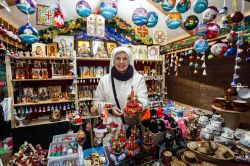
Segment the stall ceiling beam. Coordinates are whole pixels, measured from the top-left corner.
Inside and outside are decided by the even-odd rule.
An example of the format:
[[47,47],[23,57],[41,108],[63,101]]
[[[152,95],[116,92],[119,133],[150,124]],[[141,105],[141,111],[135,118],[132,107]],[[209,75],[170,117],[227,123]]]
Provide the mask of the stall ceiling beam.
[[[7,4],[10,6],[14,6],[16,4],[16,0],[6,0]],[[0,5],[0,9],[2,9],[4,7]]]
[[[161,6],[160,3],[153,2],[152,0],[147,0],[148,2],[156,8],[162,13],[166,16],[168,16],[169,12],[164,11]],[[194,32],[193,31],[189,31],[185,29],[183,24],[182,22],[181,27],[182,29],[191,36],[194,36]]]

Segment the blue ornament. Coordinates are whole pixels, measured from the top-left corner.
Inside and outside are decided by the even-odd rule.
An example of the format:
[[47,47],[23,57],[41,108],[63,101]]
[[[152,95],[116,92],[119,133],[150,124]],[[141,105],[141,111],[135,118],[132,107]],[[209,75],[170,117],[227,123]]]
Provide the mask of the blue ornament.
[[178,28],[181,24],[182,20],[182,16],[181,15],[179,12],[170,12],[167,17],[166,23],[168,28],[173,29],[174,29]]
[[193,8],[194,12],[198,14],[202,13],[203,12],[207,9],[208,5],[208,1],[206,0],[196,0],[194,3]]
[[162,9],[165,11],[171,11],[174,7],[176,3],[176,0],[164,0],[161,5]]
[[228,56],[236,55],[237,51],[237,49],[235,48],[229,48],[225,54],[224,55],[225,57]]
[[191,5],[191,4],[190,0],[180,0],[177,4],[176,9],[178,12],[183,13],[184,13],[189,10],[189,9]]
[[110,19],[115,17],[117,13],[117,5],[115,1],[113,0],[102,0],[100,4],[100,14],[106,19]]
[[36,10],[37,5],[35,1],[36,0],[16,0],[16,5],[19,10],[25,14],[34,14]]
[[150,28],[155,27],[158,22],[158,16],[156,12],[150,11],[152,12],[148,12],[147,17],[147,22],[146,26]]
[[135,25],[140,26],[145,25],[147,22],[147,10],[144,8],[137,8],[133,13],[132,17],[132,21],[133,21]]
[[162,2],[162,0],[152,0],[157,3]]
[[208,48],[209,47],[208,42],[207,40],[202,39],[198,39],[194,44],[194,49],[197,53],[201,53],[205,52]]
[[247,56],[246,59],[247,62],[250,63],[250,56]]
[[78,15],[82,17],[88,17],[91,13],[91,8],[89,4],[84,0],[80,0],[76,5],[76,10]]
[[200,22],[196,28],[195,30],[195,34],[199,36],[201,36],[205,35],[208,30],[208,27],[206,22]]
[[17,34],[23,43],[32,44],[38,41],[39,37],[38,35],[38,31],[33,27],[32,26],[30,23],[26,23],[26,24],[22,26],[18,29]]

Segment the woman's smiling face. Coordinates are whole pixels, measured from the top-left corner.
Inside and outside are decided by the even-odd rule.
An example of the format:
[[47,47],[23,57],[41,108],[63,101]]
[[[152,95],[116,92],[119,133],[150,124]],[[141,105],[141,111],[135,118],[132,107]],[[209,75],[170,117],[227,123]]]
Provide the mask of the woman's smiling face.
[[129,65],[129,61],[128,56],[126,52],[122,51],[123,52],[120,52],[115,55],[114,64],[115,67],[117,71],[121,73],[125,73],[127,70]]

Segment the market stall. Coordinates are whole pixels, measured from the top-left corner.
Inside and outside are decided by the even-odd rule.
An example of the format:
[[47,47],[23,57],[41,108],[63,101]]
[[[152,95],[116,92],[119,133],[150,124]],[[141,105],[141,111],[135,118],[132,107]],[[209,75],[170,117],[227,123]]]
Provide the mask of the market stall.
[[[2,0],[0,4],[0,69],[1,111],[3,115],[0,127],[6,126],[0,139],[0,157],[5,165],[89,166],[128,165],[181,166],[246,165],[250,163],[250,128],[249,119],[250,79],[249,75],[250,49],[250,1],[226,0],[221,1],[211,0],[98,0],[76,0],[72,1],[60,0],[50,1],[32,0]],[[11,153],[12,158],[5,154]]]

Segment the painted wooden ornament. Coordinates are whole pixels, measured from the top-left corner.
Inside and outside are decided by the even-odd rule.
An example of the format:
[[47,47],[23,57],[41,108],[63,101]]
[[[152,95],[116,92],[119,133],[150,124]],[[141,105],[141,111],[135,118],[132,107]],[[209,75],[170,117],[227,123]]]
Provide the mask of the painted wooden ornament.
[[141,26],[146,24],[147,22],[147,10],[144,8],[138,8],[133,12],[132,19],[133,23],[138,26]]
[[155,27],[158,22],[158,14],[156,12],[152,11],[151,11],[147,13],[147,22],[146,26],[149,28],[151,28]]
[[87,1],[83,0],[81,0],[77,2],[76,7],[77,14],[82,17],[88,17],[91,13],[91,8]]
[[209,60],[214,58],[214,55],[213,54],[209,54],[208,57]]
[[37,6],[37,5],[35,1],[36,0],[16,0],[16,5],[17,7],[22,13],[27,14],[34,14],[36,10]]
[[219,57],[223,57],[223,56],[226,52],[228,48],[228,45],[227,44],[220,41],[212,45],[212,47],[210,49],[212,54],[213,54]]
[[187,17],[184,22],[184,28],[188,30],[192,30],[196,28],[199,22],[199,21],[198,17],[194,15],[191,15]]
[[209,6],[204,12],[202,18],[204,22],[210,22],[214,20],[217,16],[218,12],[217,8],[214,6]]
[[39,37],[38,36],[38,32],[30,23],[26,23],[26,24],[22,26],[18,29],[17,33],[19,37],[23,43],[32,44],[38,41]]
[[82,129],[80,129],[76,134],[77,141],[79,145],[83,146],[86,140],[86,135]]
[[216,37],[220,32],[220,30],[219,26],[215,23],[209,23],[207,24],[208,28],[208,31],[207,29],[206,35],[207,39],[211,39]]
[[193,8],[194,12],[198,14],[202,13],[203,12],[207,9],[208,5],[208,1],[206,0],[196,0],[194,3]]
[[200,22],[197,26],[195,30],[195,34],[199,36],[204,36],[206,33],[208,29],[207,23],[205,22]]
[[176,3],[176,0],[163,0],[163,1],[161,5],[162,9],[165,11],[171,11],[174,7]]
[[186,12],[190,9],[191,3],[191,1],[189,0],[179,0],[178,4],[177,2],[176,10],[181,13],[185,13]]
[[198,39],[195,43],[193,49],[194,47],[194,49],[197,53],[201,53],[205,52],[208,48],[209,47],[208,42],[207,40],[202,39]]
[[55,25],[59,27],[63,27],[64,25],[64,17],[62,13],[59,9],[56,9],[54,15],[54,21]]
[[237,49],[235,48],[229,48],[225,54],[224,55],[225,57],[230,56],[236,55],[237,51]]
[[244,17],[244,16],[240,11],[236,11],[230,15],[232,23],[233,22],[234,23],[238,23],[242,21]]
[[100,4],[100,14],[106,19],[110,19],[115,17],[117,13],[118,10],[116,2],[113,0],[102,0]]
[[167,27],[170,29],[176,29],[180,26],[182,21],[182,17],[180,13],[178,12],[170,12],[167,17],[166,20]]

